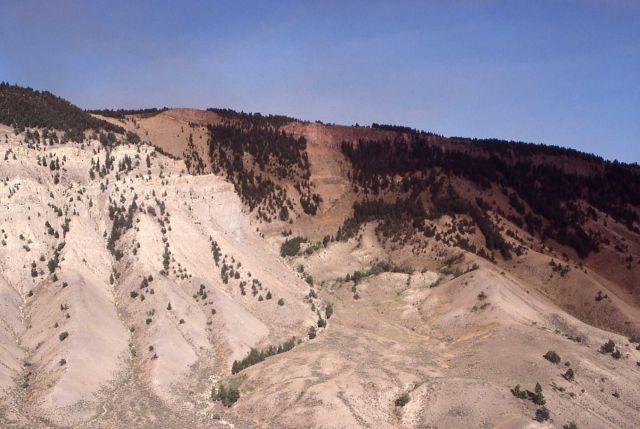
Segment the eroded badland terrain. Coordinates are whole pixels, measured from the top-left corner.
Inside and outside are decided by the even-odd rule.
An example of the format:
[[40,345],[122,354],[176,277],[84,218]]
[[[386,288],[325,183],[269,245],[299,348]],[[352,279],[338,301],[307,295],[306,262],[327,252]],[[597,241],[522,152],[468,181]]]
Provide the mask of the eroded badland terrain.
[[0,102],[0,426],[10,428],[55,427],[92,428],[458,428],[637,428],[640,422],[640,168],[560,148],[498,141],[449,138],[392,126],[338,126],[222,110],[168,109],[126,112],[84,112],[54,96],[2,84]]

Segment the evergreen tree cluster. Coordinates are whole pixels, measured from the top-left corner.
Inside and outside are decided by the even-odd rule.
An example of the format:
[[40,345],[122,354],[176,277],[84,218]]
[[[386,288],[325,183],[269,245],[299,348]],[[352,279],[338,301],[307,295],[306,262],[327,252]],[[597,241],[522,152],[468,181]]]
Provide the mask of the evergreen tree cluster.
[[[598,250],[599,237],[585,227],[586,220],[597,217],[595,210],[585,209],[580,202],[584,201],[627,226],[631,230],[640,233],[637,208],[640,204],[640,170],[639,166],[606,161],[594,156],[556,147],[492,140],[448,139],[459,148],[446,150],[440,144],[445,140],[441,137],[424,133],[398,134],[394,140],[361,140],[355,144],[344,141],[341,146],[343,153],[352,165],[352,180],[356,189],[373,196],[388,192],[403,192],[414,196],[423,195],[430,191],[432,199],[443,198],[450,199],[452,195],[443,195],[444,178],[462,177],[484,190],[489,190],[493,183],[503,189],[511,188],[514,192],[508,197],[517,214],[514,219],[533,234],[537,233],[542,238],[552,238],[561,244],[573,247],[580,257],[585,257]],[[584,175],[566,171],[552,162],[536,162],[534,156],[570,156],[593,164],[592,173]],[[480,219],[472,201],[466,201],[467,207],[460,207],[459,201],[448,207],[440,201],[441,209],[462,209]],[[497,235],[486,238],[496,243],[490,247],[498,248],[504,254],[506,250]],[[483,234],[491,229],[484,227]]]
[[380,124],[375,122],[371,124],[371,129],[377,129],[387,131],[397,132],[402,133],[415,134],[434,135],[431,133],[427,133],[423,131],[418,131],[417,129],[405,126],[386,124]]
[[79,141],[83,140],[84,136],[83,132],[88,129],[113,131],[119,133],[124,133],[124,129],[99,119],[93,117],[88,113],[67,101],[47,91],[40,91],[27,87],[22,87],[4,82],[0,82],[0,122],[15,127],[19,132],[28,127],[49,128],[65,131],[72,140]]
[[113,200],[108,208],[109,216],[112,221],[112,227],[107,244],[107,248],[117,260],[120,260],[124,255],[122,251],[117,248],[117,243],[121,237],[125,234],[127,230],[131,229],[133,225],[133,218],[138,208],[135,196],[129,207],[125,209],[125,206],[118,206]]
[[232,365],[232,374],[235,374],[249,367],[264,361],[268,357],[283,353],[293,349],[296,343],[296,338],[294,337],[276,347],[272,346],[260,351],[254,348],[252,348],[246,357],[238,361],[239,360],[234,361]]
[[221,383],[216,387],[212,389],[211,399],[215,401],[220,401],[225,407],[231,407],[239,399],[240,395],[239,389],[233,386]]
[[206,110],[215,113],[225,120],[243,125],[244,126],[250,125],[260,127],[268,127],[279,128],[292,122],[301,122],[300,120],[290,117],[282,115],[263,115],[260,113],[256,113],[238,112],[232,109],[224,108],[209,108]]
[[292,256],[296,256],[300,252],[301,244],[308,240],[304,237],[300,236],[290,238],[286,239],[281,246],[280,253],[282,257]]
[[306,149],[306,140],[302,137],[297,138],[270,125],[264,125],[263,120],[255,121],[251,118],[241,121],[229,122],[219,125],[209,125],[209,155],[214,174],[223,174],[232,182],[243,201],[252,210],[257,209],[259,218],[269,222],[275,218],[285,221],[289,220],[290,212],[294,207],[286,189],[276,182],[284,180],[292,181],[300,196],[300,204],[304,212],[313,215],[321,201],[320,196],[312,192],[312,185],[310,181],[310,165]]
[[368,269],[364,271],[355,271],[345,276],[344,281],[348,282],[353,281],[356,285],[362,280],[370,276],[374,276],[385,272],[400,273],[410,274],[414,271],[412,268],[405,266],[399,266],[394,263],[390,261],[377,261]]
[[365,223],[377,220],[381,221],[377,228],[377,232],[381,232],[386,237],[392,236],[401,232],[405,225],[410,225],[420,230],[424,227],[424,221],[426,217],[426,212],[420,200],[409,198],[398,198],[392,202],[387,202],[380,198],[378,199],[367,199],[363,201],[356,201],[353,205],[353,215],[344,221],[343,225],[338,230],[335,238],[339,241],[345,241],[356,236],[361,225]]
[[103,116],[122,120],[126,118],[126,116],[133,115],[144,117],[151,117],[168,110],[167,106],[162,108],[154,108],[132,109],[99,109],[87,110],[86,112]]

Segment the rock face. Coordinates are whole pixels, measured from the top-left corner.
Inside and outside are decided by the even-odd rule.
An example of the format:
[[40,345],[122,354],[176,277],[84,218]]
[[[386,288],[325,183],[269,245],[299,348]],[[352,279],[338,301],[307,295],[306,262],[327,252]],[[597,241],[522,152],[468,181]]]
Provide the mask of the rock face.
[[[115,143],[87,133],[84,142],[50,142],[0,125],[0,422],[3,427],[175,428],[332,427],[561,427],[575,421],[578,427],[636,427],[640,417],[640,355],[633,334],[640,334],[640,237],[637,220],[625,225],[621,218],[640,214],[640,207],[626,202],[619,218],[601,210],[586,190],[578,212],[596,213],[575,223],[598,240],[599,250],[581,256],[571,239],[543,237],[517,214],[535,213],[524,192],[507,183],[478,184],[467,175],[436,164],[431,185],[450,194],[419,188],[420,207],[407,199],[413,182],[426,178],[425,171],[382,174],[375,179],[355,156],[346,156],[343,142],[356,145],[361,140],[397,142],[412,138],[395,130],[332,126],[273,117],[246,117],[224,111],[172,109],[154,114],[102,119],[141,138],[141,142],[118,133]],[[301,150],[248,147],[219,137],[229,124],[240,124],[246,136],[252,128],[273,127]],[[531,163],[585,176],[605,167],[587,158],[545,154],[527,158]],[[481,156],[469,142],[426,136],[424,141],[456,156]],[[486,201],[488,207],[437,212],[438,204],[454,196],[462,201]],[[219,386],[238,387],[240,398],[228,406],[210,396]],[[298,236],[299,251],[281,255],[281,246]],[[513,251],[509,257],[501,257],[499,245],[491,249],[490,236]],[[556,364],[542,356],[550,350],[561,356]],[[295,174],[281,171],[285,161],[296,166]],[[600,349],[610,339],[614,350]],[[547,232],[558,226],[549,220]]]

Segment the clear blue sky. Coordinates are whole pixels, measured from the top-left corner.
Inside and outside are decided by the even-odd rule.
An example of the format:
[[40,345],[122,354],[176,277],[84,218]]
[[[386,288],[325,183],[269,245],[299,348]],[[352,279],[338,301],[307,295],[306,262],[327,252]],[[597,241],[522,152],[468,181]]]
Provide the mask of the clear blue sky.
[[50,90],[85,108],[169,106],[228,107],[240,110],[286,114],[305,119],[349,124],[378,122],[401,124],[449,135],[504,138],[567,146],[628,162],[640,162],[640,0],[383,1],[203,1],[1,0],[0,11],[0,80]]

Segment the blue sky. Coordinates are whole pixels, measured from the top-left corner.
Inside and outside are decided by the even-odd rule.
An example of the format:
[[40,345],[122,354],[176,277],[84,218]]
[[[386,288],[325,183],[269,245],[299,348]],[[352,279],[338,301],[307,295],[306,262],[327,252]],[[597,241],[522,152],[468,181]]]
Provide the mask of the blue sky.
[[379,122],[406,125],[447,135],[503,138],[566,146],[627,162],[640,162],[640,0],[440,1],[203,1],[1,0],[0,11],[0,80],[52,91],[85,108],[170,106],[227,107],[239,110],[286,114],[304,119],[349,124]]

